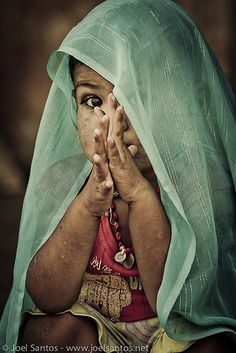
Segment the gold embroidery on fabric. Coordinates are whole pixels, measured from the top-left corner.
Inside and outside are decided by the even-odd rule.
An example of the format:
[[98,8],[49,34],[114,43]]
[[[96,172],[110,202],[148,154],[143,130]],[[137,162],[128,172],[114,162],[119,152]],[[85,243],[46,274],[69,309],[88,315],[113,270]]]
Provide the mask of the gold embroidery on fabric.
[[110,318],[114,322],[119,320],[122,308],[128,306],[131,302],[131,292],[128,284],[122,277],[114,275],[94,275],[87,273],[85,273],[83,284],[80,293],[78,301],[81,301],[90,305],[96,309],[105,316]]
[[102,264],[102,260],[99,260],[97,256],[95,256],[90,263],[91,266],[99,271],[101,271],[103,273],[112,273],[113,269],[104,264]]
[[142,290],[143,288],[140,277],[136,277],[130,276],[129,278],[130,284],[130,288],[133,290]]

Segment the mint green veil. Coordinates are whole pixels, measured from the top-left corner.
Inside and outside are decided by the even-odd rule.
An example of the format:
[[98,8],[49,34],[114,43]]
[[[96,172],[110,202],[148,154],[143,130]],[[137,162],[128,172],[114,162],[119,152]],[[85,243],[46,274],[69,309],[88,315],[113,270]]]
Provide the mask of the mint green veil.
[[236,233],[235,200],[235,162],[236,146],[235,101],[230,88],[214,56],[194,23],[174,2],[167,0],[107,0],[96,8],[81,22],[70,31],[58,50],[51,56],[48,66],[48,72],[53,81],[43,115],[37,138],[29,182],[24,202],[14,274],[14,284],[2,318],[1,327],[1,342],[11,344],[16,343],[22,312],[34,305],[25,289],[26,272],[31,258],[48,238],[79,191],[91,169],[91,164],[83,154],[76,128],[76,107],[71,94],[73,86],[68,67],[69,54],[85,63],[115,85],[114,93],[118,101],[122,104],[148,155],[157,176],[161,191],[161,198],[171,224],[171,242],[166,263],[162,284],[157,297],[157,311],[161,324],[173,339],[195,339],[223,331],[235,332],[236,322],[236,264],[235,237]]

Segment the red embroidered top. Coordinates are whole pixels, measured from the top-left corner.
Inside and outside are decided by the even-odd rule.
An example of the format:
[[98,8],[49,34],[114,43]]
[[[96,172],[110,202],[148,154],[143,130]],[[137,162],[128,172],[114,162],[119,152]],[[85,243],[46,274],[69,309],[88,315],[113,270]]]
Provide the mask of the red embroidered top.
[[79,300],[88,304],[113,321],[134,321],[147,319],[156,316],[149,305],[141,283],[139,272],[136,263],[135,263],[131,269],[126,269],[123,265],[116,262],[114,257],[118,250],[118,244],[114,237],[110,227],[109,221],[107,216],[102,216],[100,224],[98,236],[95,243],[89,262],[80,294]]

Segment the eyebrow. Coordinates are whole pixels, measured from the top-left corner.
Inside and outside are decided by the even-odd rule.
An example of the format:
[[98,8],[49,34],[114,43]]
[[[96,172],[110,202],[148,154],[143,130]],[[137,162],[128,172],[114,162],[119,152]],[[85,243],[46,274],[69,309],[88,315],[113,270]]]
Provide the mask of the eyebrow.
[[85,81],[87,80],[81,80],[83,81],[78,81],[75,86],[74,88],[75,92],[79,87],[85,87],[93,89],[100,89],[101,87],[97,84],[93,82]]

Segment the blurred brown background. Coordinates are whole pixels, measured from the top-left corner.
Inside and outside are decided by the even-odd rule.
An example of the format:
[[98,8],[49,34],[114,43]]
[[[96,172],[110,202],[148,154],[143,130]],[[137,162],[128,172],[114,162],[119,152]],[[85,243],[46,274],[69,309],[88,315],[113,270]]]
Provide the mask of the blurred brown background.
[[[1,274],[0,289],[0,312],[1,312],[11,286],[13,265],[17,241],[17,235],[23,198],[28,177],[36,134],[44,105],[50,85],[45,68],[50,53],[56,49],[68,31],[96,5],[103,1],[97,0],[59,0],[55,1],[29,0],[1,0],[1,14],[0,22],[2,37],[2,43],[0,69],[1,78],[0,82],[1,92],[0,139],[0,267]],[[236,68],[234,64],[236,56],[235,41],[235,26],[234,16],[236,12],[236,0],[178,0],[177,2],[184,7],[195,20],[205,35],[216,54],[235,92],[236,90]]]

